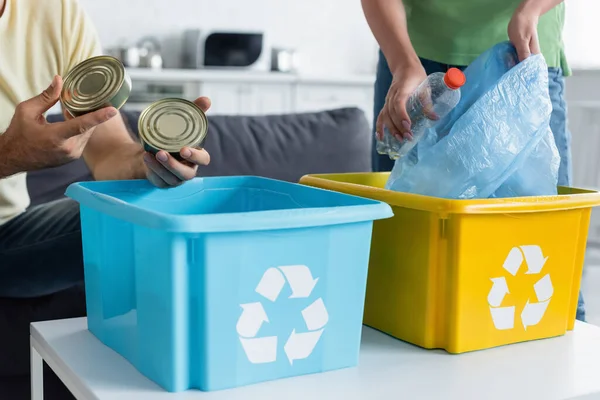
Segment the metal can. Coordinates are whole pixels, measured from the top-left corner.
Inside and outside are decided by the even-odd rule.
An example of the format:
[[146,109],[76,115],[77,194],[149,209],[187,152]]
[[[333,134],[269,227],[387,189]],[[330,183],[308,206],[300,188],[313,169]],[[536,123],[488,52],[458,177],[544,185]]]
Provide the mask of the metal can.
[[202,146],[208,130],[208,123],[205,113],[194,103],[183,99],[175,98],[166,98],[155,102],[142,111],[138,121],[138,127],[139,135],[145,150],[154,154],[161,150],[168,152],[176,158],[180,160],[179,152],[184,147],[198,148]]
[[111,106],[119,109],[124,105],[130,95],[132,86],[130,78],[126,72],[124,66],[117,58],[110,56],[96,56],[88,59],[78,64],[68,72],[64,79],[63,87],[60,98],[63,109],[75,117],[107,107]]

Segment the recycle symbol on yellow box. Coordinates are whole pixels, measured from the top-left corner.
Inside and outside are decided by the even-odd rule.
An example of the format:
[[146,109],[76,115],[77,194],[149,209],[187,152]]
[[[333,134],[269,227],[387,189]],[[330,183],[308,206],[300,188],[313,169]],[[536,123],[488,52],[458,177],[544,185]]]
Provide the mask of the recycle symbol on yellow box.
[[501,330],[515,329],[516,320],[520,319],[520,323],[526,331],[528,327],[537,325],[544,316],[554,292],[550,274],[543,274],[542,270],[548,258],[544,256],[540,246],[534,245],[512,247],[505,260],[503,266],[506,272],[513,276],[527,268],[524,273],[528,275],[539,275],[540,279],[534,284],[535,299],[528,299],[521,313],[520,317],[515,315],[515,305],[504,305],[503,300],[510,291],[505,276],[491,278],[493,284],[487,298],[493,322],[496,329]]
[[[282,340],[276,336],[257,337],[263,323],[271,323],[261,302],[257,302],[241,304],[242,312],[237,322],[236,329],[241,343],[248,360],[254,364],[271,363],[277,361],[278,343],[285,343],[283,348],[291,365],[294,361],[308,358],[318,343],[329,319],[328,313],[323,300],[319,297],[301,311],[306,327],[296,327]],[[310,298],[311,294],[319,279],[314,279],[309,268],[304,265],[292,265],[266,269],[254,292],[271,302]],[[278,299],[287,280],[292,292],[288,299]]]

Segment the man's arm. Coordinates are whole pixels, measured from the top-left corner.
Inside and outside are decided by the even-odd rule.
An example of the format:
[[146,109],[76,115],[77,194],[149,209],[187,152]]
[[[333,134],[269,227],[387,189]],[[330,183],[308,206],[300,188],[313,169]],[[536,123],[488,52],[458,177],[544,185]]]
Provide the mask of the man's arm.
[[393,73],[403,68],[406,64],[420,65],[419,59],[410,41],[407,28],[406,14],[402,0],[361,0],[364,13],[371,30],[384,54],[390,68]]
[[140,144],[135,142],[131,137],[126,127],[120,114],[110,120],[96,127],[83,153],[83,157],[93,175],[96,180],[109,180],[142,179],[146,177],[146,169],[143,162],[143,150]]
[[[103,180],[110,180],[147,178],[155,185],[161,187],[175,186],[195,176],[198,165],[207,165],[210,159],[207,152],[200,149],[183,148],[180,154],[185,161],[180,163],[167,153],[161,150],[156,156],[149,154],[144,154],[140,145],[133,140],[127,131],[121,118],[114,118],[109,121],[96,127],[83,152],[83,157],[96,179]],[[98,36],[92,22],[77,0],[63,0],[63,67],[62,76],[79,63],[93,56],[101,54],[101,48]],[[211,102],[205,98],[196,99],[196,104],[206,112]]]
[[[145,177],[145,171],[142,159],[142,147],[133,141],[127,130],[120,115],[108,121],[96,127],[89,139],[83,153],[83,157],[94,177],[99,180],[128,179],[141,178]],[[63,70],[59,73],[64,76],[67,72],[86,59],[102,54],[101,44],[96,30],[91,20],[81,5],[78,0],[62,0],[63,4]]]
[[364,13],[368,23],[384,55],[393,76],[392,83],[387,93],[385,105],[377,117],[376,126],[376,132],[379,139],[383,138],[384,126],[388,129],[392,135],[400,140],[407,139],[412,139],[411,121],[406,109],[406,102],[409,96],[421,82],[428,77],[412,45],[408,34],[406,14],[402,0],[361,0]]
[[565,0],[523,0],[518,8],[529,14],[541,16],[547,12],[563,2]]
[[508,26],[507,32],[510,40],[517,50],[519,61],[523,61],[532,54],[537,54],[541,53],[538,39],[537,30],[538,21],[541,16],[564,1],[562,0],[523,0],[515,11]]
[[[184,147],[179,154],[184,161],[179,161],[165,151],[159,151],[156,155],[144,152],[141,145],[132,139],[125,126],[121,117],[117,117],[97,126],[89,140],[83,154],[84,159],[97,180],[115,180],[148,178],[155,186],[162,187],[176,186],[195,177],[199,165],[209,165],[210,157],[206,150]],[[210,107],[210,100],[204,96],[193,101],[205,113]]]
[[48,124],[43,115],[58,101],[62,86],[62,80],[56,76],[49,87],[38,95],[19,104],[8,128],[0,137],[0,179],[22,172],[27,172],[45,168],[56,167],[79,158],[93,132],[94,128],[117,115],[117,110],[111,106],[64,122]]

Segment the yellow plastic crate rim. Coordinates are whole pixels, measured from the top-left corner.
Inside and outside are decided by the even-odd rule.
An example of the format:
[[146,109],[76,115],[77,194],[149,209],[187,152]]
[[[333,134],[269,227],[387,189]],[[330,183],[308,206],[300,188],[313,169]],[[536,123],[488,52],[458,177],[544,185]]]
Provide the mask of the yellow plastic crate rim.
[[551,196],[537,196],[513,198],[462,200],[447,199],[393,191],[384,189],[385,184],[389,176],[389,171],[379,173],[354,173],[305,175],[301,178],[300,183],[340,192],[350,192],[355,195],[385,202],[393,206],[397,206],[443,214],[506,214],[556,211],[586,208],[600,205],[600,193],[596,191],[567,187],[558,187],[559,195]]

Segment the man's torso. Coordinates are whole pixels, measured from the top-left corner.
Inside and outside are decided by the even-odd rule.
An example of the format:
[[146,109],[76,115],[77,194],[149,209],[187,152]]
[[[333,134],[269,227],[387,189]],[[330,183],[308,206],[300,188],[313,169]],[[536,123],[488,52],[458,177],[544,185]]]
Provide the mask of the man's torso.
[[[521,1],[516,0],[403,0],[407,10],[409,33],[417,54],[421,57],[442,63],[456,65],[468,65],[479,55],[492,46],[508,39],[507,27],[513,13]],[[549,67],[561,67],[567,74],[569,71],[564,54],[562,36],[565,9],[564,4],[560,4],[540,18],[538,29],[541,50]]]
[[[7,0],[6,8],[0,20],[0,135],[4,132],[9,125],[17,105],[21,102],[37,95],[48,86],[56,74],[64,75],[76,60],[74,54],[78,53],[77,46],[82,47],[78,38],[72,38],[68,35],[75,30],[73,21],[79,21],[76,0]],[[0,225],[25,210],[29,205],[30,201],[26,185],[26,174],[22,173],[0,180]]]

